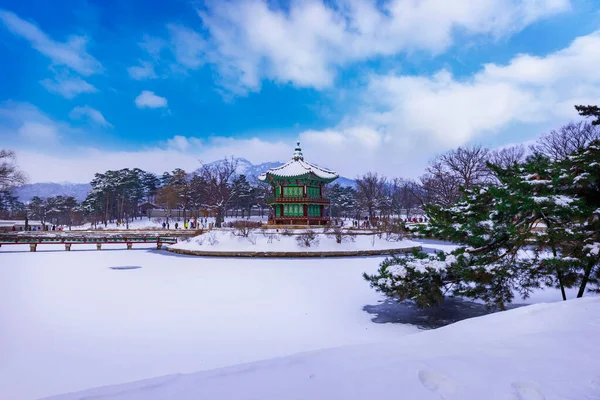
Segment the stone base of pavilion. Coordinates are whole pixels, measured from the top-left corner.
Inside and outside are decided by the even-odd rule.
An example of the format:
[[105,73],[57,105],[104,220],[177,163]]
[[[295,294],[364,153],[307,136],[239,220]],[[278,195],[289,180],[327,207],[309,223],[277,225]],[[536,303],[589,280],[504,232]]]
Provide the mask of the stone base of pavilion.
[[272,218],[267,221],[267,226],[270,227],[306,228],[306,226],[325,226],[330,224],[330,219],[325,217],[284,217]]
[[354,257],[375,256],[412,253],[415,250],[422,250],[422,246],[409,247],[393,249],[364,250],[342,251],[218,251],[190,250],[167,247],[169,252],[185,255],[211,257],[229,257],[252,258],[301,258],[346,257]]

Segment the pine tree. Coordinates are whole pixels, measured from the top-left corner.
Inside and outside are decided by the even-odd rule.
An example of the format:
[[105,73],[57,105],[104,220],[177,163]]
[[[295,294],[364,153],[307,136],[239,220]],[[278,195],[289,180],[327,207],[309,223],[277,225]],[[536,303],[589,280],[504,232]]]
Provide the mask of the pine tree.
[[[554,161],[536,154],[523,164],[505,168],[489,165],[499,180],[497,185],[477,186],[464,191],[463,200],[450,207],[431,205],[425,209],[431,221],[429,233],[458,243],[460,247],[441,265],[439,260],[412,256],[406,259],[387,259],[377,274],[365,277],[375,289],[387,294],[394,293],[402,298],[425,299],[420,305],[434,305],[442,301],[439,292],[481,300],[502,309],[513,300],[515,292],[526,298],[533,289],[545,286],[560,288],[565,300],[565,289],[579,285],[578,296],[582,296],[589,284],[598,284],[600,256],[599,220],[600,214],[600,146],[597,142],[561,161]],[[399,267],[402,272],[401,279],[388,279]],[[412,270],[406,268],[417,261],[420,267]]]
[[600,125],[600,107],[596,106],[592,106],[588,105],[589,106],[578,105],[580,106],[575,106],[576,109],[581,116],[597,118],[591,123],[594,125]]
[[233,180],[232,185],[232,190],[235,194],[234,199],[234,206],[236,209],[236,217],[237,215],[237,210],[242,210],[242,219],[246,211],[250,217],[250,209],[252,205],[252,195],[253,193],[252,188],[244,174],[241,174]]

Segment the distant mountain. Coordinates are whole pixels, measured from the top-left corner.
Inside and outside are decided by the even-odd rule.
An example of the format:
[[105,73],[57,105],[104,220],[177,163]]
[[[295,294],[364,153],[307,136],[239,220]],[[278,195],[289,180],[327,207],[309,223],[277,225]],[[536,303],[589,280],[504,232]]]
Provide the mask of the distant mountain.
[[[283,162],[267,162],[255,165],[248,160],[244,158],[235,158],[238,164],[237,173],[246,175],[249,182],[253,183],[257,181],[259,175],[265,172],[271,168],[277,167],[283,164]],[[344,177],[340,177],[334,182],[339,184],[344,187],[348,186],[353,187],[357,186],[355,180],[348,178]]]
[[[36,183],[23,185],[15,190],[15,194],[18,196],[20,201],[26,202],[30,201],[32,197],[37,196],[41,198],[46,198],[60,195],[67,196],[73,196],[79,201],[83,201],[91,188],[90,184],[86,183],[81,184],[65,182],[59,183],[48,182],[44,183]],[[257,181],[257,177],[271,168],[277,167],[283,164],[282,162],[267,162],[255,165],[246,159],[242,158],[237,158],[238,166],[237,173],[246,175],[249,182],[253,183]],[[348,186],[355,187],[355,180],[344,177],[341,177],[334,181],[342,186]]]
[[338,183],[340,186],[345,187],[349,187],[356,188],[356,180],[344,177],[340,177],[333,183]]
[[15,196],[16,194],[21,202],[28,202],[35,196],[42,198],[54,197],[59,195],[75,197],[78,201],[83,201],[86,197],[91,187],[89,183],[84,183],[82,184],[65,182],[59,183],[45,182],[47,183],[36,183],[23,185],[15,190]]

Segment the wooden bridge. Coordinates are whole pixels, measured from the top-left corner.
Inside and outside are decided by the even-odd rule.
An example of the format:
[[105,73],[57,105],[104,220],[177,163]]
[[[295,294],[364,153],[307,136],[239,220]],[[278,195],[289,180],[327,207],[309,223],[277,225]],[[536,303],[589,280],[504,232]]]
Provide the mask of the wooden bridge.
[[97,251],[102,249],[102,244],[126,244],[128,249],[132,249],[133,243],[144,244],[152,243],[157,245],[157,249],[161,249],[163,244],[173,244],[177,243],[177,238],[173,237],[166,237],[155,235],[100,235],[96,234],[92,235],[70,234],[44,235],[3,235],[0,235],[0,246],[20,244],[25,245],[29,244],[31,252],[35,252],[38,245],[49,244],[65,244],[65,251],[70,251],[73,244],[96,244]]

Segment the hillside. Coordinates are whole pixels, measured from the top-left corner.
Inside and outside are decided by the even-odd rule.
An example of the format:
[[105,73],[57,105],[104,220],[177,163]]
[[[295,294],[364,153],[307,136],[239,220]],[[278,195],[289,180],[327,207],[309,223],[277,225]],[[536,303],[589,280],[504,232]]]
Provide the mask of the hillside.
[[35,183],[23,185],[15,190],[15,194],[18,196],[20,201],[24,202],[28,202],[35,196],[42,198],[54,197],[59,195],[75,197],[79,202],[85,199],[91,187],[89,183],[78,183],[62,182],[63,183],[48,182],[44,183]]

